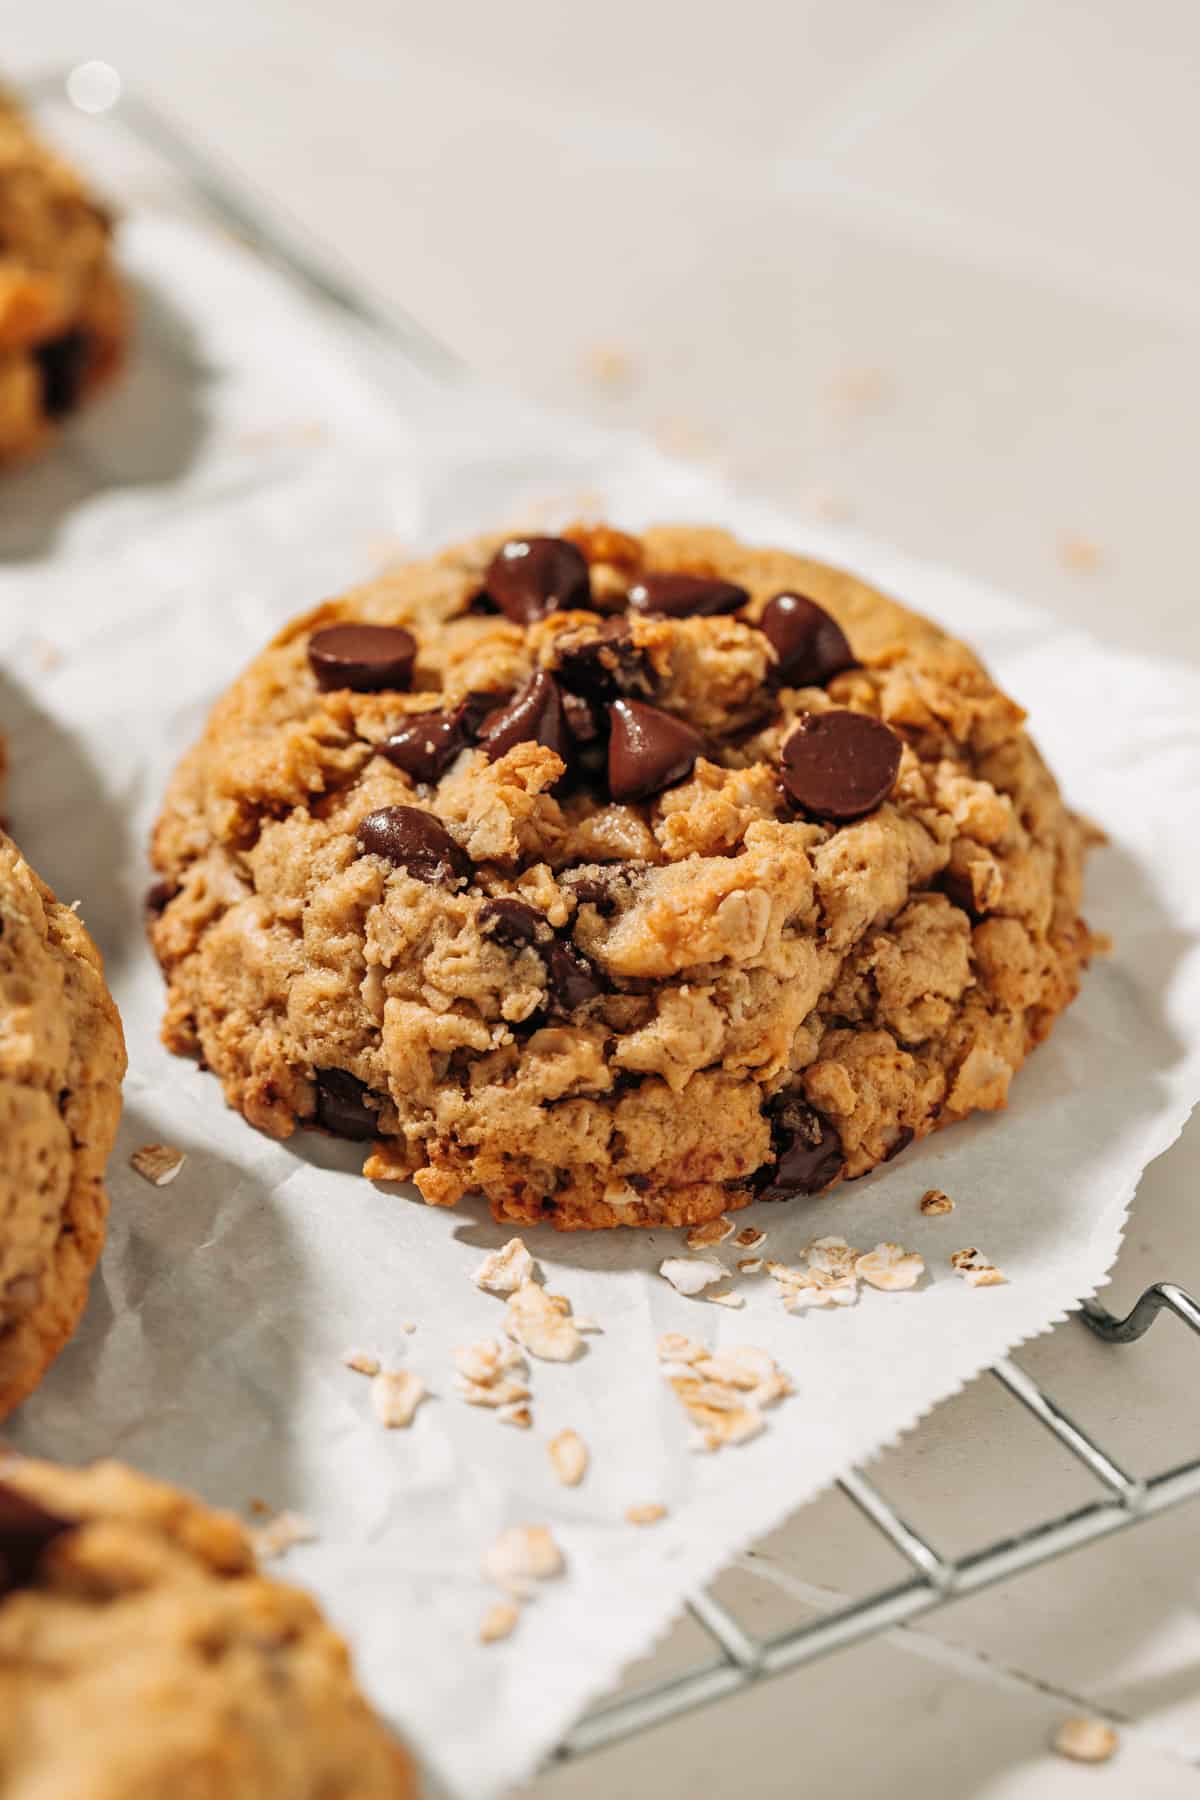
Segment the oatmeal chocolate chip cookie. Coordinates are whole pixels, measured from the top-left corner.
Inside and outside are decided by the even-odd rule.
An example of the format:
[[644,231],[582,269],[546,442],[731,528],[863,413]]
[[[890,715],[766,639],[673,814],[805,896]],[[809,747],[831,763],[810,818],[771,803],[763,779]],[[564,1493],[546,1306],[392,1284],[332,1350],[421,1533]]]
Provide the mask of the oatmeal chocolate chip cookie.
[[103,1244],[108,1205],[102,1177],[118,1124],[125,1052],[120,1020],[104,981],[100,955],[74,910],[58,903],[8,838],[0,832],[0,1419],[31,1391],[72,1332],[86,1301],[90,1276]]
[[0,1463],[0,1789],[6,1800],[257,1800],[411,1800],[417,1791],[410,1761],[369,1708],[355,1685],[347,1648],[306,1595],[258,1575],[248,1537],[233,1516],[212,1511],[178,1490],[110,1462],[79,1470],[16,1459]]
[[480,1188],[498,1217],[576,1227],[693,1224],[761,1195],[784,1200],[866,1172],[938,1126],[1005,1103],[1013,1073],[1075,993],[1091,940],[1078,913],[1083,837],[1010,701],[961,642],[843,572],[704,529],[654,529],[639,538],[596,526],[555,538],[480,539],[347,594],[288,626],[224,697],[174,779],[153,845],[161,880],[151,935],[170,987],[165,1042],[204,1059],[249,1121],[279,1138],[306,1124],[373,1142],[369,1176],[413,1179],[427,1201],[447,1205]]
[[0,92],[0,463],[38,452],[64,419],[120,364],[128,329],[126,298],[110,257],[112,221],[88,194],[77,174],[38,139],[15,102]]

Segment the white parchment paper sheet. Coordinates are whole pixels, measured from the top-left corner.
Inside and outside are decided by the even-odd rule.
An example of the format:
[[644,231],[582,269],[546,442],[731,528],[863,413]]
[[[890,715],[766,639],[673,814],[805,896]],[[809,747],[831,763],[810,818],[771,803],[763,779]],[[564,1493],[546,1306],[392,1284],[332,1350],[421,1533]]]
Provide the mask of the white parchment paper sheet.
[[[77,427],[64,454],[0,488],[0,719],[12,735],[14,827],[31,858],[99,935],[126,1023],[132,1063],[114,1175],[112,1234],[82,1331],[10,1432],[18,1446],[70,1460],[113,1453],[239,1509],[255,1494],[308,1515],[320,1541],[290,1554],[285,1573],[311,1585],[351,1637],[370,1693],[458,1794],[485,1797],[527,1774],[583,1706],[664,1629],[687,1593],[853,1462],[867,1457],[1013,1344],[1044,1328],[1105,1279],[1141,1169],[1175,1138],[1196,1095],[1200,1068],[1200,870],[1195,797],[1200,781],[1200,681],[1187,671],[1110,652],[1005,596],[843,535],[808,531],[631,441],[540,417],[481,388],[435,397],[417,379],[384,378],[322,317],[234,248],[160,220],[131,226],[126,251],[143,287],[144,341],[130,381]],[[420,547],[548,505],[568,513],[586,489],[621,523],[700,517],[849,564],[973,640],[1024,704],[1072,799],[1113,835],[1091,865],[1088,916],[1118,938],[1117,956],[1088,975],[1083,996],[1018,1081],[1009,1113],[967,1123],[824,1199],[740,1215],[769,1231],[768,1254],[788,1260],[813,1236],[836,1231],[863,1247],[893,1237],[924,1253],[930,1277],[912,1294],[866,1293],[857,1308],[786,1316],[765,1277],[744,1280],[741,1313],[678,1297],[653,1271],[681,1242],[676,1233],[528,1236],[552,1286],[604,1325],[575,1366],[534,1365],[536,1430],[522,1434],[463,1404],[451,1389],[452,1347],[498,1329],[502,1307],[467,1279],[483,1250],[505,1239],[477,1206],[443,1213],[361,1181],[353,1148],[313,1136],[272,1144],[224,1109],[216,1082],[158,1047],[159,981],[140,934],[145,839],[170,768],[232,675],[287,616],[368,570],[382,538]],[[655,1367],[654,1338],[665,1329],[768,1348],[797,1387],[757,1442],[712,1458],[687,1454],[684,1422]],[[505,1524],[549,1521],[569,1561],[504,1646],[479,1647],[480,1553]],[[434,1393],[409,1432],[385,1433],[370,1416],[368,1385],[339,1362],[345,1344],[373,1346],[421,1372]],[[593,1469],[574,1492],[552,1480],[545,1439],[569,1424],[590,1444]],[[150,1140],[179,1145],[189,1161],[173,1186],[154,1191],[128,1171],[128,1153]],[[977,1244],[1009,1275],[1008,1286],[973,1291],[950,1272],[950,1252]],[[917,1197],[935,1184],[959,1201],[950,1219],[919,1217]],[[670,1509],[653,1531],[626,1525],[625,1507],[652,1500]]]

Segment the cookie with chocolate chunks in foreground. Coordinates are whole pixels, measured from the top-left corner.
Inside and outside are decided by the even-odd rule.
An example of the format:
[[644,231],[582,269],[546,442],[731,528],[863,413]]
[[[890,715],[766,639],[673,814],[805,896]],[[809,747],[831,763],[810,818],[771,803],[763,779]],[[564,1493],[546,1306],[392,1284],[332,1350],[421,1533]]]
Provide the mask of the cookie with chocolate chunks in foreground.
[[[1075,993],[1092,944],[1079,910],[1083,836],[1010,701],[968,648],[933,623],[837,569],[702,528],[654,528],[639,536],[593,524],[553,537],[485,537],[397,571],[295,620],[234,683],[170,786],[153,842],[159,885],[148,925],[168,983],[167,1043],[204,1059],[251,1124],[278,1137],[312,1127],[368,1142],[367,1175],[413,1182],[426,1201],[447,1206],[480,1189],[498,1218],[573,1228],[701,1224],[760,1196],[789,1204],[868,1171],[972,1111],[1002,1109],[1017,1069]],[[329,645],[366,670],[356,686],[326,666]]]
[[5,1795],[122,1800],[179,1800],[183,1793],[246,1800],[417,1800],[412,1759],[368,1705],[358,1687],[347,1647],[305,1592],[271,1579],[257,1567],[252,1537],[234,1517],[114,1461],[73,1469],[15,1456],[0,1459],[0,1767]]

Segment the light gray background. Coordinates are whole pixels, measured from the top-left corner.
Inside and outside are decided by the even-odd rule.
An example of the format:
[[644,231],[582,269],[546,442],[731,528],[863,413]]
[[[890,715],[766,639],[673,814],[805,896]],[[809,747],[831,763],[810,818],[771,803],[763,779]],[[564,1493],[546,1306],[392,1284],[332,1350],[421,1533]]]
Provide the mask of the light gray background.
[[[1006,585],[1120,643],[1200,658],[1193,523],[1199,381],[1200,9],[1183,0],[753,0],[725,9],[641,0],[404,3],[381,0],[207,0],[203,6],[52,0],[6,21],[4,58],[15,74],[93,57],[107,59],[338,253],[369,284],[406,306],[475,366],[556,402],[643,427],[674,449],[713,460],[809,514],[846,516],[873,534]],[[1200,1595],[1196,1512],[1184,1512],[935,1617],[922,1632],[899,1634],[538,1783],[538,1800],[735,1793],[965,1796],[1192,1795],[1200,1749]],[[879,1466],[878,1481],[948,1551],[1090,1495],[1073,1472],[981,1383]],[[1136,1469],[1200,1452],[1195,1353],[1167,1323],[1119,1363],[1067,1325],[1021,1359]],[[1119,1304],[1162,1275],[1200,1287],[1200,1240],[1192,1222],[1200,1162],[1196,1126],[1145,1178],[1113,1290]],[[800,1594],[894,1577],[853,1521],[821,1501],[766,1549]],[[1122,1754],[1103,1770],[1078,1769],[1044,1753],[1047,1726],[1082,1707],[1122,1720]],[[757,1626],[783,1621],[777,1590],[739,1572],[729,1590]],[[629,363],[624,383],[597,376],[597,350]],[[661,1653],[660,1667],[688,1653],[687,1628]]]

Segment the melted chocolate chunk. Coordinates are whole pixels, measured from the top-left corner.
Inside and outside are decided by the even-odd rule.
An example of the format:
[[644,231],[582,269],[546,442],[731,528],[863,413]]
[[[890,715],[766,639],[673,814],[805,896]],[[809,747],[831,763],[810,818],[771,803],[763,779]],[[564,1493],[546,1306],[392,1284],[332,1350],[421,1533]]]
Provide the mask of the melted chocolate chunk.
[[547,971],[551,995],[559,1010],[570,1013],[578,1009],[604,991],[604,985],[593,966],[572,945],[556,940],[546,952]]
[[357,827],[357,839],[363,853],[379,855],[419,879],[431,884],[448,882],[458,878],[469,879],[472,869],[470,859],[437,818],[430,813],[411,806],[395,805],[367,814]]
[[308,659],[322,690],[350,689],[361,693],[408,689],[418,648],[412,634],[403,628],[359,623],[346,623],[327,627],[314,633],[308,643]]
[[369,1091],[363,1083],[347,1071],[336,1069],[322,1069],[313,1072],[317,1088],[317,1123],[336,1136],[354,1140],[368,1140],[378,1136],[378,1116],[365,1102]]
[[160,916],[165,909],[180,891],[178,884],[164,880],[160,880],[153,883],[147,890],[144,901],[146,912],[153,917]]
[[610,711],[610,734],[608,756],[608,781],[612,798],[619,802],[645,799],[687,776],[705,746],[702,736],[682,720],[646,703],[621,699],[613,702]]
[[747,604],[749,596],[745,588],[717,578],[672,572],[644,575],[628,589],[628,603],[635,611],[645,614],[656,614],[679,619],[694,616],[713,616],[735,612]]
[[552,750],[569,763],[571,742],[560,689],[554,677],[545,671],[537,671],[508,704],[485,720],[479,734],[479,741],[492,763],[520,742],[534,741]]
[[433,711],[412,715],[381,746],[382,754],[415,781],[432,784],[437,781],[461,751],[474,740],[472,708],[465,702],[451,711]]
[[567,540],[546,536],[511,539],[494,556],[485,575],[485,593],[511,621],[525,626],[556,611],[591,607],[589,566],[581,551]]
[[49,418],[58,419],[72,412],[79,403],[87,377],[92,357],[92,341],[87,333],[77,328],[36,347],[34,357],[40,377],[43,409]]
[[480,908],[479,921],[481,932],[502,945],[512,948],[548,943],[554,934],[542,912],[513,896],[486,900]]
[[767,604],[759,625],[776,652],[779,661],[771,673],[775,685],[806,686],[824,686],[837,674],[857,665],[847,640],[837,622],[815,602],[802,595],[786,592],[777,595]]
[[41,1557],[50,1544],[73,1527],[73,1523],[51,1513],[7,1483],[0,1483],[0,1597],[33,1584]]
[[836,1128],[802,1099],[792,1096],[773,1101],[770,1109],[774,1161],[758,1171],[754,1182],[761,1200],[784,1200],[799,1194],[812,1195],[829,1185],[841,1171],[843,1160],[842,1144]]
[[889,1162],[902,1153],[913,1142],[915,1134],[912,1128],[905,1126],[900,1126],[896,1140],[886,1152],[883,1158],[883,1162]]
[[576,634],[566,634],[556,643],[557,657],[556,672],[563,687],[596,702],[606,702],[618,696],[650,696],[655,686],[652,668],[645,652],[634,645],[630,627],[624,618],[611,618],[600,623],[594,633],[578,641],[570,641]]
[[783,745],[781,775],[790,798],[813,818],[834,822],[853,821],[873,811],[891,792],[901,763],[902,741],[886,724],[866,714],[840,709],[818,714],[801,714],[794,731]]

